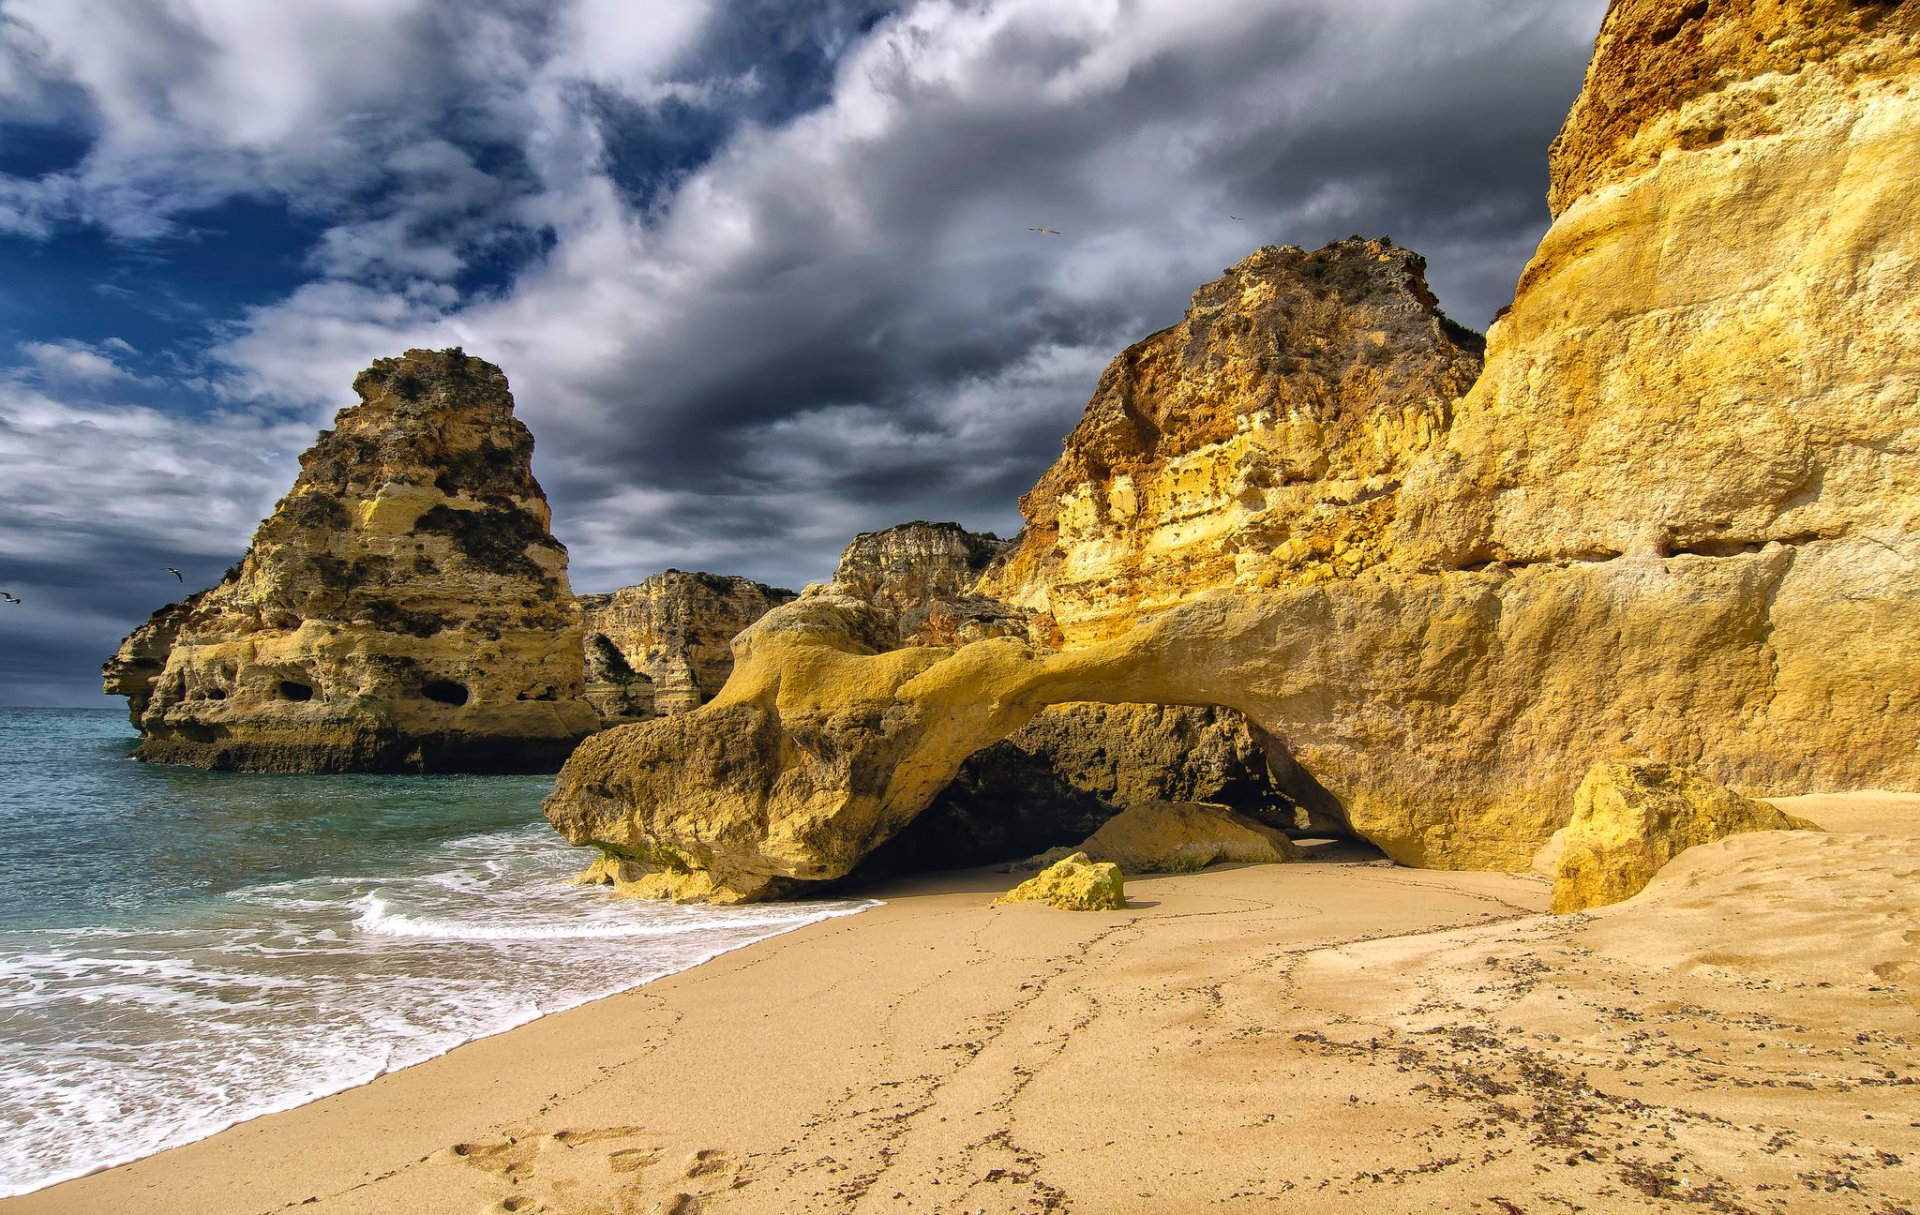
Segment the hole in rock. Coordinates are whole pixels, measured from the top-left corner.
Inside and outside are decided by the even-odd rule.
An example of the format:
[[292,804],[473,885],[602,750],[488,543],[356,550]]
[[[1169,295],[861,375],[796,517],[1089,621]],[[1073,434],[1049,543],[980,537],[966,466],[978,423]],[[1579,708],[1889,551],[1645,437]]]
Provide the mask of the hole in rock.
[[924,811],[862,861],[847,881],[862,881],[906,873],[971,867],[1022,860],[1055,847],[1078,845],[1126,807],[1155,800],[1217,803],[1303,840],[1349,842],[1351,834],[1341,803],[1296,760],[1283,741],[1265,732],[1238,711],[1219,706],[1077,703],[1052,706],[1012,735],[969,756],[954,779]]
[[457,682],[448,680],[433,680],[425,684],[421,690],[423,696],[436,702],[453,706],[464,706],[471,696],[467,687]]
[[310,684],[289,680],[282,680],[278,686],[278,692],[281,698],[289,701],[300,702],[310,701],[313,697],[315,690]]

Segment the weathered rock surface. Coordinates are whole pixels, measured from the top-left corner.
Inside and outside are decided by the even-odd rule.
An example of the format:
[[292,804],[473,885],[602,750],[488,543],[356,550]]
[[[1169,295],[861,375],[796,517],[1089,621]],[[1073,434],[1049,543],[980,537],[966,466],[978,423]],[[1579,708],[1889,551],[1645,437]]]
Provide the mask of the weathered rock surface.
[[1028,627],[1025,613],[972,591],[981,574],[1011,543],[988,533],[969,532],[956,523],[917,521],[857,536],[843,552],[832,583],[835,591],[892,611],[898,619],[903,644],[952,646],[996,636],[1024,636]]
[[[1047,618],[1033,636],[1068,648],[1044,655],[1003,637],[912,660],[849,648],[858,622],[807,615],[762,621],[757,668],[689,725],[746,738],[725,714],[754,710],[756,750],[697,779],[655,780],[618,739],[581,748],[549,806],[557,822],[708,847],[720,886],[772,886],[833,873],[910,820],[967,756],[1062,700],[1221,705],[1243,711],[1326,789],[1354,828],[1404,864],[1521,869],[1572,813],[1574,791],[1593,760],[1628,750],[1751,793],[1920,785],[1920,292],[1920,6],[1788,0],[1687,6],[1623,0],[1609,12],[1583,97],[1554,151],[1555,221],[1489,338],[1484,372],[1450,407],[1447,387],[1471,374],[1471,352],[1419,298],[1408,256],[1381,243],[1349,242],[1318,255],[1266,250],[1198,296],[1181,345],[1151,338],[1115,364],[1062,460],[1027,500],[1028,535],[978,589]],[[1383,334],[1378,374],[1365,369],[1371,332]],[[743,811],[719,790],[760,790]]]
[[[688,712],[711,699],[725,683],[732,666],[731,639],[775,606],[793,600],[796,593],[738,577],[670,569],[619,591],[580,597],[584,629],[590,646],[596,636],[603,638],[631,672],[644,677],[651,690],[651,711],[623,715],[641,717]],[[644,696],[634,694],[634,707]]]
[[1606,762],[1594,765],[1576,791],[1573,814],[1557,864],[1552,909],[1561,914],[1618,903],[1639,893],[1670,860],[1684,850],[1732,835],[1755,831],[1820,830],[1818,825],[1788,814],[1768,804],[1739,795],[1692,772],[1667,764]]
[[1445,318],[1425,282],[1423,258],[1389,243],[1355,238],[1312,251],[1263,247],[1195,294],[1185,320],[1130,347],[1109,367],[1058,461],[1020,502],[1027,524],[1019,544],[982,579],[981,591],[1032,610],[1055,630],[1055,640],[1072,645],[1117,636],[1147,614],[1214,588],[1308,584],[1352,574],[1381,561],[1401,479],[1411,463],[1446,431],[1454,402],[1480,372],[1482,339]]
[[1301,853],[1285,833],[1220,805],[1194,802],[1151,801],[1131,806],[1104,824],[1073,851],[1135,873],[1192,872],[1217,863],[1277,863],[1300,858]]
[[593,706],[603,726],[636,722],[657,716],[653,680],[649,675],[633,670],[625,657],[602,632],[584,633],[584,698]]
[[1008,860],[1081,841],[1131,804],[1158,801],[1218,803],[1276,826],[1293,826],[1345,833],[1344,823],[1327,821],[1302,808],[1318,804],[1309,790],[1276,781],[1269,768],[1268,743],[1239,712],[1210,706],[1070,703],[1043,708],[1024,728],[968,757],[951,783],[862,865],[862,874],[965,867]]
[[1114,864],[1091,861],[1084,853],[1076,853],[1062,859],[993,901],[993,906],[1038,902],[1063,910],[1120,910],[1125,908],[1124,882],[1121,872]]
[[244,559],[220,584],[162,610],[125,640],[103,671],[107,693],[126,696],[144,760],[278,772],[552,770],[598,722],[582,695],[581,633],[566,573],[566,549],[550,535],[548,505],[529,468],[533,437],[512,414],[512,397],[500,369],[455,349],[378,360],[354,381],[361,403],[344,411],[304,456],[296,483],[258,530]]

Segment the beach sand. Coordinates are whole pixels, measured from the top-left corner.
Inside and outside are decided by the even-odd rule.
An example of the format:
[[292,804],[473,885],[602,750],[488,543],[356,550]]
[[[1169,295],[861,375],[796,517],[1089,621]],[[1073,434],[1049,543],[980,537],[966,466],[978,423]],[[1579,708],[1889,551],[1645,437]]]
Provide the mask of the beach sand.
[[1833,831],[1747,835],[1686,852],[1639,899],[1592,914],[1545,917],[1548,884],[1534,876],[1401,870],[1333,846],[1313,861],[1131,879],[1125,913],[1066,913],[1035,906],[987,907],[1015,878],[979,870],[885,887],[886,906],[763,942],[667,980],[523,1027],[297,1110],[258,1119],[192,1145],[1,1204],[0,1215],[34,1212],[663,1212],[1462,1212],[1899,1212],[1920,1209],[1920,795],[1848,795],[1781,802]]

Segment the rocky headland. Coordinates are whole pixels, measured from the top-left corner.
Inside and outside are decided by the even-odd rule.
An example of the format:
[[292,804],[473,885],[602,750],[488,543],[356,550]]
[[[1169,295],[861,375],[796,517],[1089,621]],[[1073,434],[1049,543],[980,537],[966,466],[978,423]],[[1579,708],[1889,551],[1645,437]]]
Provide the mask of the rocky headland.
[[1028,634],[898,649],[889,613],[830,587],[772,612],[736,639],[733,679],[699,712],[590,739],[569,762],[547,810],[564,835],[666,876],[681,897],[760,898],[842,875],[918,816],[973,753],[1019,730],[1047,705],[1071,701],[1218,706],[1240,711],[1324,791],[1348,826],[1406,865],[1521,869],[1572,815],[1575,790],[1594,761],[1623,757],[1681,766],[1745,794],[1920,785],[1920,650],[1912,542],[1920,499],[1920,320],[1910,288],[1920,257],[1911,183],[1920,180],[1914,7],[1825,1],[1707,6],[1617,2],[1602,29],[1585,88],[1551,154],[1554,222],[1484,346],[1439,313],[1414,254],[1379,240],[1258,252],[1198,293],[1184,323],[1128,349],[1109,370],[1061,459],[1022,502],[1029,528],[972,591],[1030,614]]
[[375,362],[354,380],[360,404],[343,410],[303,457],[296,483],[257,530],[245,556],[220,584],[160,610],[128,638],[103,670],[106,692],[127,697],[142,759],[212,768],[264,771],[551,771],[598,723],[583,694],[581,629],[568,581],[566,549],[550,534],[548,504],[530,469],[533,437],[516,417],[506,378],[496,366],[456,350],[412,352]]

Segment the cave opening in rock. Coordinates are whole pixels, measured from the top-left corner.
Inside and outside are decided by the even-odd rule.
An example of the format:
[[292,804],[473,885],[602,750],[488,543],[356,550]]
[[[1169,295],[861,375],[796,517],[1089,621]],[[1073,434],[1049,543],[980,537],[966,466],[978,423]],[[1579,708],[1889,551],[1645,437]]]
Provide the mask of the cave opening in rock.
[[1225,807],[1302,840],[1353,840],[1342,805],[1295,757],[1287,745],[1234,709],[1218,706],[1071,703],[1051,706],[1014,734],[972,754],[949,785],[916,818],[868,856],[848,879],[865,880],[897,874],[1019,862],[1055,848],[1076,846],[1128,807],[1155,801],[1208,803]]
[[470,699],[469,689],[464,685],[454,681],[441,679],[427,682],[421,689],[423,696],[433,701],[455,707],[464,706]]
[[316,692],[312,685],[292,680],[281,680],[278,685],[278,693],[281,698],[289,701],[298,702],[310,701]]

